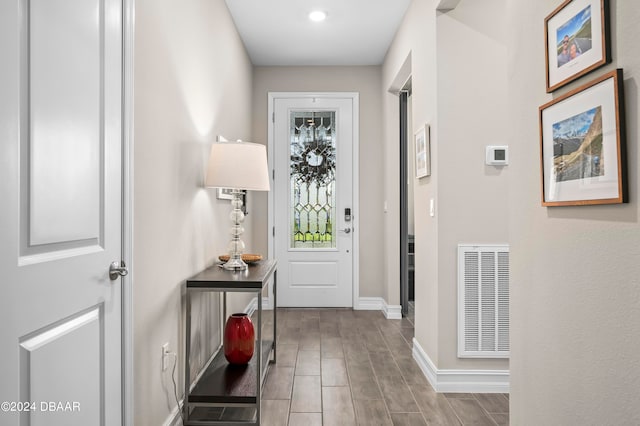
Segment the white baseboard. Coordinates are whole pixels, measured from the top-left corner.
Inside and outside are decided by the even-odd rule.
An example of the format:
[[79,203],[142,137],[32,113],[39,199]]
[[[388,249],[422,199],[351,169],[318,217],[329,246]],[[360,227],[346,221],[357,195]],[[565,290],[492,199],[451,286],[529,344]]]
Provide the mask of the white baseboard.
[[[251,299],[251,300],[245,308],[244,311],[247,315],[251,317],[257,310],[258,306],[258,301],[257,297],[255,297]],[[272,310],[273,308],[271,304],[271,300],[267,297],[263,297],[262,301],[263,305],[263,310]]]
[[382,311],[382,308],[384,300],[379,297],[359,297],[357,305],[353,307],[356,310],[375,310]]
[[174,407],[174,408],[168,417],[163,424],[163,426],[182,426],[183,423],[180,415],[180,411],[178,410],[182,410],[182,400],[179,407]]
[[244,311],[249,317],[251,317],[258,307],[257,297],[255,297],[251,299],[251,300],[245,308]]
[[509,370],[468,370],[458,369],[452,370],[438,369],[423,349],[415,338],[413,340],[413,358],[418,364],[427,379],[436,392],[457,393],[509,393]]
[[382,298],[378,297],[360,297],[358,300],[358,304],[353,308],[356,310],[377,310],[382,311],[387,319],[402,319],[402,313],[400,305],[388,305],[386,301]]
[[[163,426],[182,426],[183,422],[181,416],[184,400],[180,398],[178,402],[179,405],[173,408],[173,409],[163,424]],[[220,346],[211,356],[200,371],[196,377],[192,382],[190,388],[190,392],[191,392],[206,370],[221,349]]]
[[384,304],[383,305],[382,310],[384,314],[387,319],[402,319],[402,309],[401,305],[389,305],[383,300]]

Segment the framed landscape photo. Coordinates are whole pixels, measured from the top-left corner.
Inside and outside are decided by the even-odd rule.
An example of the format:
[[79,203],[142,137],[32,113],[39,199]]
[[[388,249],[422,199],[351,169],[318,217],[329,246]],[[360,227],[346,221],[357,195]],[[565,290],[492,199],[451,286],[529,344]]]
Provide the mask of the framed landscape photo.
[[603,204],[613,204],[626,202],[626,174],[624,104],[622,70],[617,69],[540,107],[539,111],[541,139],[540,146],[541,152],[542,206],[557,206]]
[[549,93],[611,61],[609,45],[610,41],[609,30],[609,0],[566,0],[545,19],[545,43],[547,72],[546,77],[546,88]]
[[429,125],[425,125],[417,131],[414,135],[415,159],[416,178],[422,178],[420,177],[430,176],[431,172],[430,163],[430,144]]

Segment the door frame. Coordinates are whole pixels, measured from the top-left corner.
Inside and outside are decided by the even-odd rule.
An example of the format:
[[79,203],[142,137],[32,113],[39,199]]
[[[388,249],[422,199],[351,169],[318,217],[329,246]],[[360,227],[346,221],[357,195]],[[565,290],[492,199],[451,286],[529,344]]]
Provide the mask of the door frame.
[[359,229],[359,157],[359,92],[268,92],[268,143],[267,147],[269,168],[272,172],[271,177],[272,190],[268,192],[268,257],[273,259],[275,255],[274,219],[275,203],[274,161],[275,149],[274,135],[275,129],[275,110],[274,105],[276,99],[298,99],[313,98],[336,99],[351,99],[352,103],[353,136],[352,147],[352,156],[353,160],[352,169],[353,196],[352,205],[352,230],[353,234],[352,249],[352,309],[359,309]]
[[408,179],[413,179],[413,176],[409,176],[408,169],[409,132],[408,127],[409,122],[408,115],[408,103],[409,91],[404,88],[398,93],[399,101],[399,155],[400,159],[399,170],[399,179],[400,183],[399,194],[400,204],[399,208],[400,212],[400,222],[399,226],[400,238],[400,251],[399,255],[400,271],[400,295],[401,313],[404,318],[409,314],[408,298],[409,286],[408,277],[409,259],[408,250],[409,246],[408,229]]
[[122,289],[122,337],[122,425],[127,426],[134,426],[134,343],[133,320],[134,316],[133,307],[133,277],[134,273],[133,264],[133,205],[134,183],[133,179],[134,131],[134,66],[135,0],[122,0],[122,144],[122,247],[122,259],[128,267],[129,275],[120,278]]

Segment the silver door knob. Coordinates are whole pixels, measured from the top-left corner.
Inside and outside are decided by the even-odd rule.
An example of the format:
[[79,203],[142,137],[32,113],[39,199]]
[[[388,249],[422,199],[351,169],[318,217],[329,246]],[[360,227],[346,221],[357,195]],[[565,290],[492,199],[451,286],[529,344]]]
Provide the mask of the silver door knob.
[[343,233],[349,234],[351,232],[351,228],[344,228],[346,229],[341,229],[340,232],[345,232]]
[[124,261],[115,261],[110,264],[109,271],[109,276],[111,280],[115,280],[128,274],[128,270]]

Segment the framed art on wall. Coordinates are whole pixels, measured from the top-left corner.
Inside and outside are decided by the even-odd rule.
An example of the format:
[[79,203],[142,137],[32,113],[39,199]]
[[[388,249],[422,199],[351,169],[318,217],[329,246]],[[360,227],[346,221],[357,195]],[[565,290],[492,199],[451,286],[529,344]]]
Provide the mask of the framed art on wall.
[[219,199],[228,200],[232,200],[233,198],[232,194],[231,193],[232,190],[227,188],[217,188],[217,194],[216,198]]
[[595,204],[612,204],[626,202],[625,141],[625,132],[622,70],[618,69],[604,75],[544,105],[539,108],[541,143],[542,206],[586,205]]
[[611,61],[609,45],[610,41],[608,20],[609,14],[609,7],[608,0],[567,0],[545,18],[545,43],[547,72],[546,77],[547,92],[551,92]]
[[430,130],[429,125],[425,125],[417,131],[414,135],[415,161],[416,178],[422,178],[420,177],[430,176],[431,172],[430,163]]
[[[233,200],[232,189],[224,188],[217,188],[216,197],[217,199],[226,200]],[[241,209],[246,216],[248,214],[247,205],[247,196],[246,191],[242,194],[241,198],[243,202]]]

